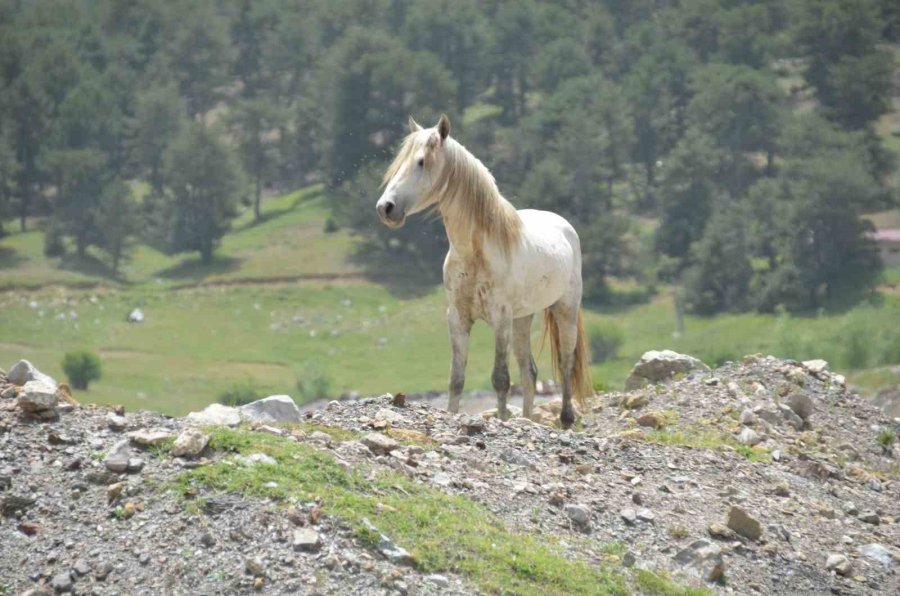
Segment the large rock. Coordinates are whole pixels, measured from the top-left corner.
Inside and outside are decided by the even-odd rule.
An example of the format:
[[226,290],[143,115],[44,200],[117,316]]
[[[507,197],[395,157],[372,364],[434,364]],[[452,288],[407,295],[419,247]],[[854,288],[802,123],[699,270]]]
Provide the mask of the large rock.
[[684,374],[693,370],[710,371],[709,367],[695,357],[668,350],[645,352],[633,368],[630,375],[626,381],[625,387],[626,391],[636,390],[648,383],[657,383],[669,379],[678,374]]
[[193,424],[205,426],[238,426],[241,422],[241,414],[238,408],[231,407],[216,403],[209,405],[200,412],[191,412],[186,416],[187,421]]
[[814,412],[814,403],[807,393],[797,391],[790,394],[787,398],[786,402],[788,407],[798,416],[805,422]]
[[19,394],[17,403],[20,408],[26,411],[33,412],[37,412],[49,410],[57,406],[59,402],[59,398],[56,390],[56,386],[49,384],[44,380],[36,379],[25,382]]
[[128,438],[135,444],[144,447],[160,445],[170,439],[175,435],[165,430],[143,429],[127,433]]
[[209,436],[197,429],[191,428],[187,428],[175,439],[170,453],[174,457],[193,457],[200,454],[207,445],[209,441]]
[[397,441],[379,432],[373,432],[362,437],[361,441],[372,453],[379,455],[385,455],[396,449],[400,446]]
[[7,375],[8,381],[16,385],[22,386],[31,381],[40,381],[56,390],[57,383],[53,378],[37,369],[32,363],[27,360],[19,360],[12,368]]
[[287,395],[274,395],[253,402],[240,407],[240,414],[246,421],[254,423],[267,424],[290,422],[299,422],[302,418],[301,412],[291,397]]
[[727,526],[739,535],[754,541],[759,540],[762,534],[762,528],[760,523],[740,507],[732,506],[729,512]]
[[699,577],[704,581],[711,582],[717,582],[723,579],[725,572],[725,566],[722,556],[722,549],[715,543],[702,539],[694,542],[677,553],[674,558],[675,562],[682,566],[688,572]]

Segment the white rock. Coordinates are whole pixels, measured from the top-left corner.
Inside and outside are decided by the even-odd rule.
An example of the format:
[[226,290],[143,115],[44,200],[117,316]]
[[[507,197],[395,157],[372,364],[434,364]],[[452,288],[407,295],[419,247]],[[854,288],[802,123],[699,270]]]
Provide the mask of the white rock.
[[104,461],[106,466],[110,471],[118,473],[124,472],[127,470],[130,457],[129,441],[126,439],[118,442],[110,449]]
[[362,437],[361,442],[375,454],[387,454],[391,451],[399,447],[399,443],[395,440],[381,433],[373,432]]
[[277,465],[277,461],[272,457],[263,453],[254,453],[246,456],[240,455],[235,458],[235,460],[244,466],[251,467],[258,464]]
[[292,398],[287,395],[274,395],[250,403],[240,407],[240,414],[247,422],[269,424],[291,422],[299,422],[302,418],[302,414]]
[[207,445],[209,441],[209,436],[197,429],[193,428],[185,428],[175,440],[172,447],[171,454],[174,457],[192,457],[200,454]]
[[689,572],[708,582],[721,581],[725,573],[725,565],[723,560],[721,547],[712,542],[700,539],[694,542],[686,548],[678,552],[674,558],[675,562],[679,564]]
[[823,373],[828,367],[828,362],[822,359],[814,359],[812,360],[804,361],[802,364],[806,369],[815,374]]
[[677,374],[683,374],[693,370],[710,371],[709,367],[697,358],[670,350],[644,352],[641,358],[634,366],[624,388],[628,391],[640,388],[647,382],[656,383],[670,378]]
[[59,398],[56,392],[56,386],[39,379],[26,381],[18,395],[17,405],[22,409],[31,412],[37,412],[49,410],[55,407],[59,402]]
[[826,562],[826,569],[833,570],[840,575],[845,576],[850,575],[852,568],[852,564],[846,556],[842,554],[837,554],[833,553],[828,555]]
[[136,431],[129,432],[127,435],[134,444],[141,446],[153,446],[158,445],[174,437],[174,434],[164,430],[141,429]]
[[144,314],[140,308],[134,308],[128,316],[127,321],[133,323],[143,323],[145,318]]
[[209,405],[200,412],[192,412],[187,415],[186,420],[190,423],[200,426],[238,426],[241,422],[241,415],[239,409],[215,403]]
[[21,360],[12,367],[7,375],[8,380],[12,383],[19,386],[23,386],[30,381],[41,381],[45,385],[53,388],[54,392],[57,387],[57,382],[51,377],[40,371],[28,360]]
[[745,427],[741,432],[738,438],[739,442],[744,445],[753,446],[761,442],[762,438],[751,428]]
[[320,535],[314,529],[306,527],[295,530],[293,537],[293,547],[295,551],[313,552],[319,550],[321,543]]

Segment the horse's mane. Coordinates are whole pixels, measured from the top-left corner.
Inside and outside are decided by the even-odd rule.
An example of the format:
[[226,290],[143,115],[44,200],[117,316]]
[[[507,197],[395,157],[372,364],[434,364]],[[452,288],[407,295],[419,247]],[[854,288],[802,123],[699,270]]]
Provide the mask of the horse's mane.
[[[519,241],[522,222],[514,207],[500,193],[493,176],[485,165],[463,146],[449,137],[442,142],[444,164],[440,174],[433,182],[431,193],[427,201],[435,206],[443,218],[449,236],[470,237],[476,242],[480,241],[479,234],[496,244],[507,255]],[[414,132],[405,138],[395,159],[383,177],[385,184],[411,161],[417,147],[417,140],[424,136]]]

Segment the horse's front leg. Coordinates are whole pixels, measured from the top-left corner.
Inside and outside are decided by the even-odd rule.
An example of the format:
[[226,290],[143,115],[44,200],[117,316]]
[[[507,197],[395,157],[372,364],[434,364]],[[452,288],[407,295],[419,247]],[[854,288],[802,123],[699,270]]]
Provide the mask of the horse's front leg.
[[510,378],[508,366],[510,341],[512,332],[512,318],[508,309],[503,307],[499,316],[493,322],[493,327],[495,338],[495,357],[492,375],[492,384],[497,394],[497,416],[502,420],[506,420],[510,417],[507,408],[507,398],[510,387]]
[[451,343],[452,358],[449,385],[449,395],[448,410],[453,413],[459,412],[460,397],[464,387],[469,338],[472,322],[466,318],[462,317],[456,308],[452,306],[447,310],[447,317]]

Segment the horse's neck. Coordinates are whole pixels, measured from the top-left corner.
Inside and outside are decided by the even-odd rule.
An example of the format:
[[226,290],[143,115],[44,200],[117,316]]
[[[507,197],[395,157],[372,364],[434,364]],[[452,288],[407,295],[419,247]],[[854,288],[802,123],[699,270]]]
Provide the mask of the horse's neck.
[[[465,260],[475,258],[482,260],[490,253],[498,251],[500,247],[493,246],[493,240],[487,236],[484,230],[478,229],[470,219],[469,214],[455,206],[440,210],[450,246],[451,251]],[[496,200],[506,202],[503,198],[498,195]]]

